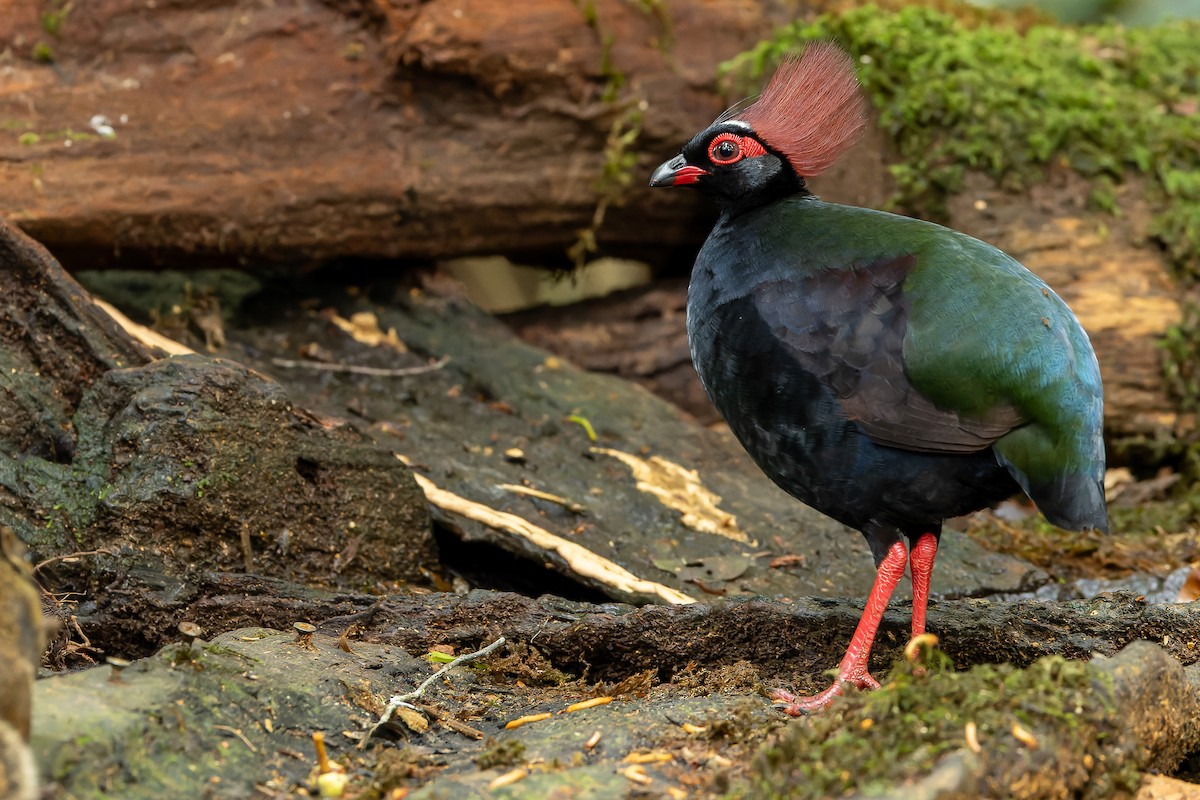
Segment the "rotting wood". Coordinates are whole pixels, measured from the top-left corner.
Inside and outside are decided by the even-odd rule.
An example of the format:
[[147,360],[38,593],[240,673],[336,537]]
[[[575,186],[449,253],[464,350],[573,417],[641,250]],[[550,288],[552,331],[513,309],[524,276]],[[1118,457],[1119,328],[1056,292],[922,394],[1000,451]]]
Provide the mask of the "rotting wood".
[[681,512],[683,525],[698,531],[718,535],[743,543],[750,543],[745,533],[739,529],[734,515],[719,508],[720,497],[704,486],[696,469],[690,470],[658,455],[646,459],[614,449],[594,447],[589,452],[610,456],[624,463],[634,475],[639,490],[651,494],[668,507]]
[[695,598],[659,583],[638,577],[619,565],[574,542],[562,538],[514,514],[496,510],[438,487],[428,478],[414,471],[413,475],[431,503],[443,509],[516,536],[527,539],[543,549],[557,553],[580,575],[598,581],[631,598],[654,597],[671,604],[687,604],[696,602]]

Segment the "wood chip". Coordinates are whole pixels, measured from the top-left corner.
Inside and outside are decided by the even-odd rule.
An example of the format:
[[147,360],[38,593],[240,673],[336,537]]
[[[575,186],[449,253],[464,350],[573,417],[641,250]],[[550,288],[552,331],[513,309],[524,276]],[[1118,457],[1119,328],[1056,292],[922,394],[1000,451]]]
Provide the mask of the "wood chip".
[[979,742],[977,727],[975,721],[968,721],[965,726],[964,734],[968,748],[973,752],[977,754],[982,753],[982,748]]
[[493,790],[514,784],[524,779],[528,774],[528,770],[521,768],[516,768],[492,780],[488,785],[488,790]]
[[551,718],[553,715],[548,712],[544,713],[524,716],[509,722],[505,725],[505,729],[509,730],[517,728],[527,724],[540,721]]
[[427,720],[421,713],[399,705],[393,714],[400,719],[409,729],[417,733],[425,733],[428,729],[429,725]]
[[652,783],[653,779],[646,773],[640,765],[633,765],[619,771],[621,775],[638,784],[645,785]]
[[650,751],[642,753],[631,753],[624,758],[625,763],[637,764],[660,763],[671,762],[674,758],[673,754],[663,751]]
[[1011,733],[1017,740],[1030,749],[1036,749],[1038,746],[1038,742],[1034,734],[1019,724],[1014,722],[1011,729]]
[[93,298],[93,302],[108,315],[122,328],[135,339],[147,346],[157,348],[170,355],[178,355],[195,354],[194,350],[147,327],[134,322],[112,305],[104,301]]
[[562,713],[570,713],[590,708],[609,704],[613,701],[613,697],[608,696],[598,697],[572,704],[565,708]]

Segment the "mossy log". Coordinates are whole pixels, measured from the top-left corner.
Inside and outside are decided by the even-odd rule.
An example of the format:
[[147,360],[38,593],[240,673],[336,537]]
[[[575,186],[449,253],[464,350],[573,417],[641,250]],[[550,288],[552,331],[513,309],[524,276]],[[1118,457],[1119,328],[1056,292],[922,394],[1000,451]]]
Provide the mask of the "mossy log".
[[[476,649],[499,637],[532,643],[556,668],[571,672],[586,670],[593,680],[619,681],[644,670],[655,670],[665,680],[690,666],[712,667],[748,659],[768,678],[812,689],[825,680],[824,672],[839,661],[861,614],[861,601],[819,598],[721,600],[686,606],[650,606],[639,608],[624,604],[593,604],[548,596],[535,599],[512,593],[476,590],[464,595],[379,596],[317,589],[251,575],[208,573],[194,576],[195,594],[184,602],[183,615],[210,631],[260,623],[285,630],[303,614],[323,632],[336,637],[350,629],[363,640],[393,644],[415,653],[441,643],[462,650]],[[946,600],[931,605],[929,627],[958,668],[996,662],[1025,666],[1046,654],[1086,660],[1096,653],[1110,655],[1139,638],[1158,642],[1185,666],[1200,660],[1200,609],[1186,604],[1149,604],[1127,593],[1115,593],[1088,600],[1061,602],[1029,601]],[[901,656],[908,637],[908,609],[898,602],[884,617],[871,666],[881,672]],[[133,614],[155,614],[152,605],[129,596],[107,608],[84,612],[81,621],[98,627]],[[178,638],[174,627],[149,623],[159,646]]]
[[113,587],[112,575],[138,576],[127,589],[169,605],[171,593],[185,591],[185,576],[196,569],[234,568],[338,585],[369,585],[415,578],[437,561],[427,506],[407,467],[352,427],[314,415],[293,404],[279,384],[238,364],[200,356],[159,359],[135,341],[74,282],[44,249],[10,226],[0,223],[0,283],[9,289],[0,300],[0,482],[0,524],[10,526],[43,563],[38,578],[61,593],[78,592],[103,608]]

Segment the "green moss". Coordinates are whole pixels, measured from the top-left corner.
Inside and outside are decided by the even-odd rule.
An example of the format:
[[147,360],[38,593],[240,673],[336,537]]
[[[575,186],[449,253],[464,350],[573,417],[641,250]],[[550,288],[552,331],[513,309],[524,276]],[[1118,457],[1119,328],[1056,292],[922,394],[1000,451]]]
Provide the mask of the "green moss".
[[1153,229],[1179,267],[1193,277],[1200,277],[1200,151],[1194,146],[1200,131],[1194,106],[1200,83],[1200,23],[1192,21],[1129,29],[1113,24],[1071,28],[1037,21],[1024,28],[992,20],[987,24],[931,8],[912,6],[893,11],[867,6],[782,28],[774,37],[723,66],[744,89],[758,84],[784,53],[817,39],[834,39],[844,44],[859,62],[860,79],[879,114],[880,125],[894,143],[901,160],[892,169],[897,188],[894,205],[929,216],[944,216],[946,197],[961,189],[966,170],[985,172],[1005,188],[1020,189],[1043,180],[1047,165],[1064,166],[1096,181],[1093,204],[1112,208],[1111,183],[1131,173],[1144,174],[1156,213]]
[[48,11],[44,12],[41,16],[41,27],[46,33],[56,37],[60,35],[62,27],[70,13],[73,7],[73,0],[66,0],[64,2],[55,3],[56,7]]
[[485,749],[476,759],[477,766],[482,770],[512,766],[521,763],[525,758],[526,746],[522,741],[515,739],[506,739],[504,740],[494,740],[487,745]]
[[[1023,671],[1008,665],[983,665],[959,674],[951,670],[947,657],[937,652],[927,674],[919,675],[908,665],[898,665],[882,688],[872,693],[852,694],[830,707],[826,713],[794,722],[756,755],[746,781],[734,789],[733,797],[776,798],[830,798],[852,793],[865,796],[887,793],[901,783],[926,777],[948,755],[960,751],[978,780],[980,796],[1036,796],[1039,780],[1067,796],[1088,786],[1130,791],[1136,787],[1137,774],[1119,767],[1118,724],[1112,715],[1111,677],[1088,664],[1055,657],[1041,659]],[[976,755],[966,749],[966,723],[974,723],[982,751]],[[1015,723],[1036,738],[1036,748],[1020,742],[1012,733]],[[1013,781],[1019,776],[1026,783],[1019,791]]]
[[[587,25],[601,42],[601,60],[599,71],[605,82],[600,94],[600,101],[612,108],[613,118],[604,146],[602,169],[593,186],[598,199],[589,226],[577,231],[577,239],[566,253],[576,268],[581,267],[598,251],[597,234],[602,226],[609,207],[621,205],[629,188],[633,185],[638,156],[635,146],[642,132],[642,122],[647,103],[641,96],[629,90],[626,76],[612,61],[613,33],[602,30],[593,0],[577,3]],[[648,13],[660,7],[655,0],[647,0],[638,6]],[[669,29],[664,29],[664,36],[669,36]]]
[[1200,357],[1197,353],[1197,348],[1200,343],[1200,305],[1189,303],[1184,306],[1182,319],[1178,324],[1169,328],[1159,344],[1164,352],[1164,378],[1168,392],[1174,397],[1182,409],[1197,410],[1200,406]]

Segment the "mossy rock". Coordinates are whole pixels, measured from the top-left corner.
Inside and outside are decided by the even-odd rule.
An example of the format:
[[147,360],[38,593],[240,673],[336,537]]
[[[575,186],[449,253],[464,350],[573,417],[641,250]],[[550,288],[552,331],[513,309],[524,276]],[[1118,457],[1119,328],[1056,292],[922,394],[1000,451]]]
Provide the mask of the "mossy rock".
[[[953,672],[946,657],[936,653],[928,669],[900,663],[882,688],[869,694],[851,694],[822,715],[795,722],[757,754],[748,780],[733,793],[737,797],[774,798],[810,798],[892,796],[899,787],[910,786],[913,797],[1099,798],[1134,794],[1143,769],[1173,769],[1195,744],[1199,728],[1193,720],[1197,701],[1179,664],[1153,643],[1137,641],[1113,658],[1077,663],[1057,656],[1042,658],[1023,670],[1009,665],[979,665],[966,672]],[[1157,728],[1155,739],[1175,744],[1150,756],[1150,750],[1134,743]],[[1164,688],[1170,700],[1156,693]]]

